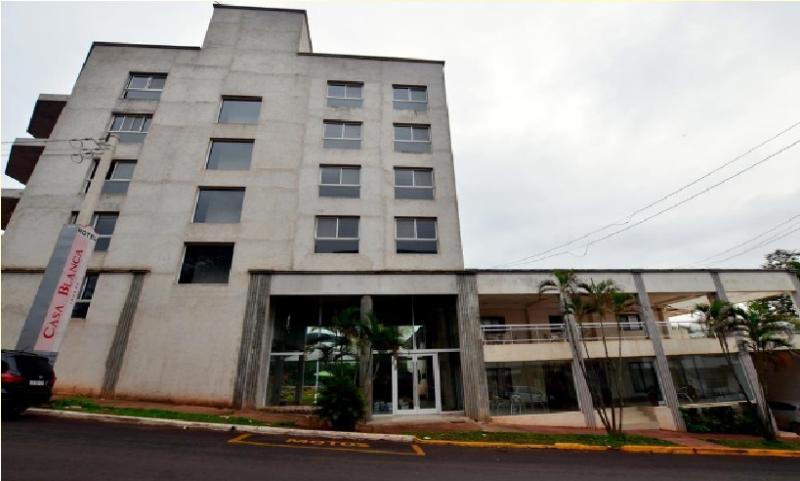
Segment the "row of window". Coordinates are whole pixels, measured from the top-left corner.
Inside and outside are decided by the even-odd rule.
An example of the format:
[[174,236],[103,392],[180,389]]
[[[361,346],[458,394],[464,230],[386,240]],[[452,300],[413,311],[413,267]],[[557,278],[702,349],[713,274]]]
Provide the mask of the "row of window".
[[[330,120],[323,120],[323,148],[360,149],[362,140],[362,122],[356,121]],[[394,148],[395,152],[416,153],[431,153],[431,126],[424,124],[414,124],[394,123]],[[131,143],[143,142],[152,122],[152,116],[147,114],[114,114],[111,121],[108,132],[118,135],[120,142]],[[220,123],[254,123],[244,121],[247,115],[257,115],[260,108],[260,100],[257,108],[253,107],[249,110],[250,114],[246,114],[247,110],[230,111],[226,113],[226,106],[233,101],[223,99],[219,120]],[[247,101],[234,101],[241,104],[256,103]],[[242,140],[242,143],[253,142],[250,140]]]
[[[315,230],[315,253],[359,253],[359,216],[317,216]],[[193,217],[193,223],[239,223],[245,189],[237,188],[200,188]],[[398,254],[411,253],[425,253],[434,254],[438,252],[437,229],[437,218],[409,217],[395,217],[395,230],[396,250]],[[97,235],[96,251],[108,251],[118,218],[119,212],[95,212],[90,223]],[[73,212],[70,222],[74,224],[77,219],[77,212]]]
[[[166,82],[167,75],[155,73],[130,73],[122,98],[136,100],[159,100]],[[326,98],[329,107],[362,107],[364,82],[340,81],[328,81]],[[392,94],[393,105],[395,109],[426,110],[428,103],[427,86],[393,85]],[[256,119],[258,115],[258,110],[252,111],[254,105],[244,105],[232,106],[225,118],[229,119],[228,115],[233,115],[233,118],[240,117],[251,118],[254,113]],[[231,98],[232,102],[237,103],[237,99]],[[236,120],[225,120],[229,122],[239,122]],[[221,112],[220,123],[223,117]]]
[[[323,197],[360,198],[360,175],[361,167],[356,165],[321,165],[320,170],[319,195]],[[395,199],[434,199],[433,168],[417,168],[395,167],[394,172],[394,181]],[[219,142],[213,141],[207,164],[209,169],[218,169],[237,170],[250,164],[250,155],[245,155],[242,142]],[[100,192],[108,194],[123,194],[127,193],[137,161],[128,159],[113,160]],[[94,159],[85,183],[84,192],[87,192],[94,181],[99,161]],[[235,147],[227,150],[227,144]]]

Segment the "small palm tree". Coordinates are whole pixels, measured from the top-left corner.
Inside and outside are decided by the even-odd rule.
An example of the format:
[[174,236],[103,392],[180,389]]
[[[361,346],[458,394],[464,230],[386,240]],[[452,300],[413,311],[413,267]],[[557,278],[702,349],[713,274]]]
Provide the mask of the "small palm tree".
[[709,331],[718,341],[729,369],[733,376],[736,382],[740,392],[746,402],[750,405],[751,403],[749,394],[740,380],[734,365],[733,358],[728,341],[729,337],[734,336],[740,331],[740,327],[744,316],[744,311],[740,308],[726,301],[715,300],[709,304],[699,304],[695,306],[695,310],[703,319]]
[[743,311],[741,323],[739,327],[743,345],[750,351],[756,353],[766,353],[778,348],[793,348],[792,339],[799,324],[797,319],[786,313],[772,309],[767,301],[755,301],[748,304],[747,308]]

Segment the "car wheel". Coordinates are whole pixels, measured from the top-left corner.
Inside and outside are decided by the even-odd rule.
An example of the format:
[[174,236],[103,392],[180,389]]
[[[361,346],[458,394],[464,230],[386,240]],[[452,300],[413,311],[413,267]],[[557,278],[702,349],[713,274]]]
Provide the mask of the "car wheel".
[[6,420],[14,419],[20,416],[27,408],[27,406],[22,406],[9,403],[4,403],[2,411],[2,418]]
[[800,434],[800,423],[796,422],[794,422],[789,425],[789,430],[797,434]]

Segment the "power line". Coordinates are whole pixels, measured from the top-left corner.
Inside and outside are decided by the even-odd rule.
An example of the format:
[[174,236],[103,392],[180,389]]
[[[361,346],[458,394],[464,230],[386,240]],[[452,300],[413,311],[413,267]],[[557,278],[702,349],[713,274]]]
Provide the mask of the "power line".
[[759,234],[744,241],[718,253],[683,266],[681,267],[689,267],[697,265],[726,254],[734,250],[758,239],[790,223],[795,219],[800,218],[800,214],[796,214],[788,219]]
[[634,216],[674,196],[744,157],[800,125],[800,120],[781,131],[771,137],[766,139],[739,155],[715,168],[681,187],[646,205],[633,211],[627,216],[625,221],[620,223],[618,222],[608,224],[575,238],[546,250],[521,258],[521,259],[494,266],[498,268],[517,264],[570,245],[604,231],[612,227],[628,225]]
[[[597,243],[622,233],[676,208],[698,197],[739,176],[768,161],[778,155],[800,144],[800,139],[799,139],[773,153],[725,178],[718,182],[672,205],[623,228],[610,233],[602,237],[593,240],[585,244],[583,254],[571,254],[578,257],[582,257],[588,254],[589,247]],[[541,261],[556,256],[572,253],[569,250],[557,252],[546,256],[531,256],[524,261],[510,263],[505,265],[527,264]],[[553,252],[553,248],[546,252]]]
[[789,231],[785,231],[765,240],[762,242],[754,246],[743,251],[720,260],[714,262],[720,264],[734,258],[745,254],[750,252],[755,249],[763,247],[771,242],[781,239],[790,235],[795,232],[800,231],[800,225],[796,226],[793,226]]

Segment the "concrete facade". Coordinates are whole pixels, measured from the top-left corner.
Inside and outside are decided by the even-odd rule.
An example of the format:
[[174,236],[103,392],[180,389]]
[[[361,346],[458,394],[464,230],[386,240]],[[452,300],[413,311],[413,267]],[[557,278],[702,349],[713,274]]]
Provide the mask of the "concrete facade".
[[[552,278],[552,271],[464,271],[443,67],[439,61],[313,53],[305,11],[216,6],[202,48],[94,43],[70,96],[42,96],[28,130],[39,138],[19,141],[19,156],[11,159],[8,168],[27,184],[12,213],[2,240],[2,347],[13,349],[62,225],[75,213],[77,223],[90,223],[94,212],[119,212],[109,250],[94,252],[89,272],[100,275],[86,318],[72,319],[56,365],[59,392],[218,405],[265,406],[275,314],[271,299],[276,296],[313,296],[325,299],[370,296],[444,296],[452,299],[457,316],[459,346],[445,346],[437,355],[459,354],[460,391],[453,379],[444,380],[460,397],[467,415],[484,420],[490,411],[486,382],[487,367],[506,363],[569,362],[574,357],[565,341],[488,343],[481,328],[481,317],[503,317],[506,325],[542,326],[558,309],[558,301],[539,296],[540,281]],[[653,323],[668,327],[669,316],[716,290],[711,271],[578,271],[580,279],[612,280],[625,292],[642,294],[635,280],[639,277],[653,307]],[[234,247],[228,282],[223,284],[179,284],[185,243],[233,243]],[[732,301],[743,301],[784,293],[797,297],[798,285],[793,273],[781,271],[723,271],[717,275]],[[620,342],[623,358],[653,358],[661,348],[666,356],[709,355],[721,353],[715,339],[671,336],[656,340],[628,331]],[[315,222],[318,216],[359,216],[359,246],[357,254],[315,254]],[[239,223],[194,223],[193,218],[199,187],[245,188]],[[402,254],[395,251],[396,217],[435,218],[438,250],[436,254]],[[254,140],[249,170],[208,170],[206,164],[212,139]],[[360,166],[360,198],[320,197],[320,165]],[[398,167],[433,169],[434,200],[395,199],[394,169]],[[130,143],[107,137],[113,114],[152,114],[152,123],[143,142]],[[261,109],[256,124],[218,123],[221,101],[227,97],[260,97]],[[322,123],[327,120],[362,122],[360,149],[325,148]],[[430,125],[430,153],[395,152],[394,124]],[[128,100],[123,94],[131,73],[163,73],[167,78],[159,100]],[[125,195],[102,193],[102,184],[114,160],[137,160],[133,176]],[[328,107],[326,92],[328,82],[355,82],[362,87],[362,101],[355,107]],[[591,411],[499,417],[503,422],[584,425]],[[427,87],[427,109],[394,109],[393,85]],[[635,411],[665,427],[675,429],[674,412],[661,406]],[[587,351],[594,359],[603,356],[598,340],[588,340]],[[85,187],[97,158],[93,181]],[[416,354],[430,354],[424,345]]]

